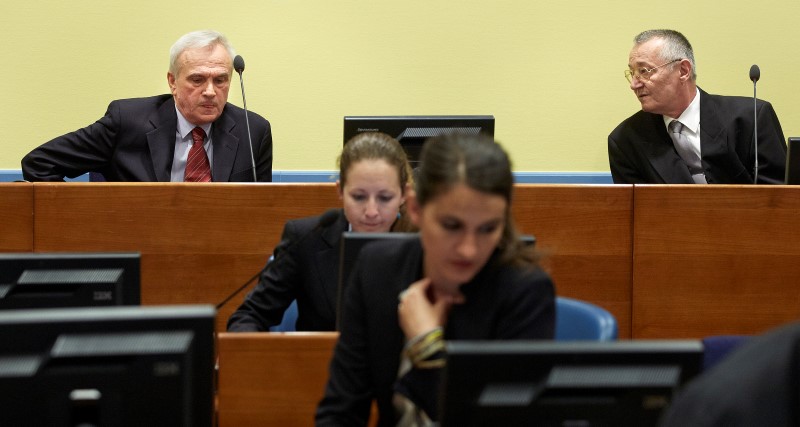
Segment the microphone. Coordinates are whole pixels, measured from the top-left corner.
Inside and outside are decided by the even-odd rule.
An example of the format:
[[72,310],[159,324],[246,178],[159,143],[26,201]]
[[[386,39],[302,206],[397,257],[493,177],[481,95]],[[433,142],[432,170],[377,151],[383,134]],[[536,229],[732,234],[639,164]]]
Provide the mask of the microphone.
[[757,64],[756,66],[755,64],[751,66],[749,74],[751,81],[756,82],[760,79],[760,69]]
[[216,309],[218,310],[226,304],[226,303],[237,295],[250,285],[253,281],[261,275],[282,256],[295,246],[306,240],[310,236],[320,229],[331,225],[339,218],[340,208],[334,208],[326,211],[320,216],[318,222],[314,228],[293,242],[290,242],[284,250],[278,254],[278,257],[267,263],[268,264],[238,288],[221,302],[216,305]]
[[240,55],[236,55],[233,61],[233,66],[235,70],[239,75],[242,95],[243,105],[245,112],[246,125],[247,129],[251,160],[254,182],[257,182],[256,166],[255,165],[252,141],[247,108],[246,104],[245,93],[242,74],[244,70],[245,66],[244,60]]
[[753,83],[753,87],[754,93],[753,97],[754,107],[754,155],[755,159],[754,164],[754,184],[757,184],[758,176],[758,144],[757,123],[756,84],[760,77],[760,68],[755,64],[751,66],[749,74],[750,79]]

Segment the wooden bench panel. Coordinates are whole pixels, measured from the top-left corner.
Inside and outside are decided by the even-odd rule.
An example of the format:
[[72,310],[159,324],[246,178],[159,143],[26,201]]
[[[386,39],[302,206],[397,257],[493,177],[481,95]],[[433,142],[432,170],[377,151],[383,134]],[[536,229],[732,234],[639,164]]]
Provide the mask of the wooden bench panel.
[[620,339],[631,337],[632,247],[631,231],[632,227],[633,185],[525,185],[516,185],[512,208],[513,214],[522,232],[535,235],[538,247],[545,256],[543,264],[553,277],[558,294],[591,302],[607,309],[615,316],[618,322]]
[[1,183],[0,188],[0,252],[31,252],[33,248],[33,183]]
[[328,378],[328,367],[338,335],[335,331],[311,333],[220,333],[217,340],[219,357],[218,390],[218,418],[220,427],[237,426],[294,426],[303,427],[312,426],[317,405],[324,394],[324,388]]
[[800,295],[797,291],[800,265],[800,188],[780,186],[654,186],[635,187],[633,310],[633,338],[700,338],[711,335],[730,334],[756,334],[783,323],[796,320],[800,317]]

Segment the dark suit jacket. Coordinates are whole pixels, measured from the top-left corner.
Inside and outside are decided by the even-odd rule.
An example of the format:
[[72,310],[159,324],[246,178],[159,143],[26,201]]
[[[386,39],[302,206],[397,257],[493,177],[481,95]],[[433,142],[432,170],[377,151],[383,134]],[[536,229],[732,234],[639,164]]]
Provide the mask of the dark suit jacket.
[[[168,94],[151,97],[119,100],[111,102],[104,116],[92,125],[56,138],[33,150],[22,159],[22,169],[24,178],[29,181],[63,181],[64,177],[74,178],[88,172],[101,172],[107,181],[169,182],[175,146],[177,116],[173,96]],[[253,182],[252,165],[244,110],[227,103],[220,117],[212,124],[213,158],[212,179],[217,182]],[[269,121],[251,111],[249,117],[258,182],[270,182],[272,178],[272,138]]]
[[800,323],[794,323],[749,340],[713,368],[695,379],[674,399],[661,422],[661,427],[684,426],[702,427],[721,426],[729,427],[746,426],[800,426]]
[[[698,88],[700,92],[700,134],[702,163],[708,184],[753,184],[754,149],[753,145],[754,107],[752,98],[710,95]],[[662,115],[640,111],[621,123],[608,137],[608,150],[611,173],[615,183],[622,184],[640,183],[663,184],[692,184],[693,180],[687,166],[677,153],[664,124]],[[757,104],[758,132],[759,183],[782,184],[785,177],[786,145],[780,123],[770,103],[759,100]]]
[[272,326],[280,324],[285,309],[296,299],[298,304],[298,317],[296,327],[297,331],[335,331],[338,282],[340,244],[342,233],[348,229],[348,223],[341,209],[334,223],[318,228],[321,216],[293,220],[286,223],[280,244],[275,248],[273,260],[262,273],[258,284],[228,321],[227,331],[267,331]]
[[[379,426],[394,426],[396,422],[392,404],[393,386],[397,379],[401,353],[404,345],[404,335],[399,325],[397,310],[398,293],[422,277],[423,252],[419,239],[370,243],[362,249],[346,290],[340,333],[330,368],[330,375],[324,397],[317,410],[316,421],[318,426],[366,426],[370,411],[371,399],[376,398],[380,417]],[[451,308],[444,333],[447,340],[470,339],[553,339],[555,324],[555,298],[553,284],[547,274],[538,269],[526,270],[498,264],[495,253],[472,281],[461,286],[466,302]],[[436,401],[437,387],[428,387],[426,401]],[[414,375],[417,370],[413,368],[408,375]]]

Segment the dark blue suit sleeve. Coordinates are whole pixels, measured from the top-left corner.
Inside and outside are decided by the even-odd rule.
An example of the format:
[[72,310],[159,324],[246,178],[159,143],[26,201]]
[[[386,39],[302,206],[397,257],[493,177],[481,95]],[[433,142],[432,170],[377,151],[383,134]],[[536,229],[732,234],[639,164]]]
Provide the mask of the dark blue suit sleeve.
[[120,129],[120,116],[118,100],[110,103],[104,116],[94,123],[86,127],[55,138],[33,150],[22,159],[21,164],[24,179],[30,181],[64,181],[64,177],[73,178],[101,168],[108,163],[113,153],[113,142]]

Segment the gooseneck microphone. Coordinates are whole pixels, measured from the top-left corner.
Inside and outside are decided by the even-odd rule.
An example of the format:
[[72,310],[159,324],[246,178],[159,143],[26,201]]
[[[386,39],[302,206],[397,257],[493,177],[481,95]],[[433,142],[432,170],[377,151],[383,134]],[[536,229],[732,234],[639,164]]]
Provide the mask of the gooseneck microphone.
[[252,141],[247,108],[246,104],[245,93],[242,74],[244,70],[245,66],[244,60],[240,55],[236,55],[233,61],[233,66],[235,70],[239,75],[242,95],[243,105],[245,112],[246,125],[247,129],[252,169],[254,182],[258,182],[256,171]]
[[290,242],[288,246],[263,268],[227,297],[223,301],[216,305],[217,311],[229,301],[245,289],[257,278],[270,268],[278,259],[305,240],[310,236],[320,229],[331,225],[339,218],[340,208],[334,208],[326,211],[320,216],[318,222],[315,227],[295,241]]
[[755,159],[754,164],[754,184],[757,184],[758,178],[758,142],[757,123],[756,84],[760,77],[760,68],[755,64],[751,66],[749,74],[750,79],[753,83],[753,87],[754,93],[753,97],[754,107],[754,155]]

